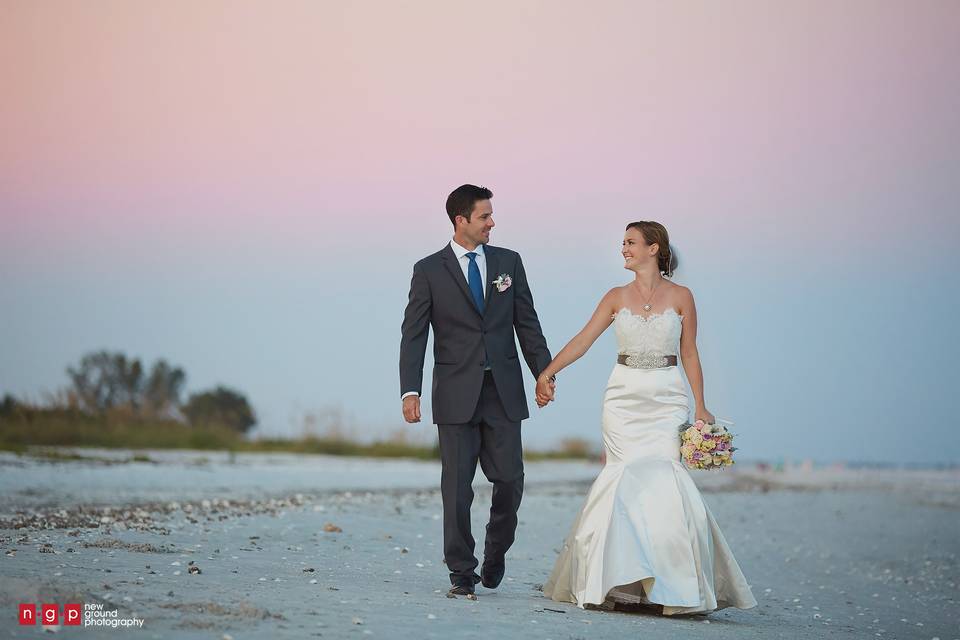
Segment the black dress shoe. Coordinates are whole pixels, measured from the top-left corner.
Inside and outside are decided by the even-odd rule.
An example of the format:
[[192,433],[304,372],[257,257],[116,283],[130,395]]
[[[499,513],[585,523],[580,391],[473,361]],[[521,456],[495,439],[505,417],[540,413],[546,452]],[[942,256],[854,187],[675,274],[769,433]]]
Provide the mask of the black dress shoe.
[[475,594],[475,590],[474,586],[463,583],[464,584],[454,585],[448,592],[448,596],[455,596],[459,595],[464,596],[470,596]]
[[447,595],[473,595],[475,592],[475,586],[480,580],[480,576],[474,573],[469,576],[461,576],[451,577],[452,586]]
[[483,586],[490,589],[496,588],[501,582],[504,576],[505,570],[505,564],[503,558],[496,562],[484,562],[481,573],[482,577],[481,581]]

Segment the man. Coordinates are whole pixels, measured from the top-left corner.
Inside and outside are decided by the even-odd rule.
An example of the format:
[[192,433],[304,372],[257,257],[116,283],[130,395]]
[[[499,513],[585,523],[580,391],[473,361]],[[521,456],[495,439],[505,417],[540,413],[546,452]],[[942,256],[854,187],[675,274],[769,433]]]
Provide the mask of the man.
[[[520,425],[529,416],[514,336],[515,332],[526,362],[535,379],[552,359],[541,329],[520,256],[516,252],[487,244],[494,225],[490,189],[467,184],[457,188],[447,198],[446,209],[454,228],[453,240],[438,252],[415,263],[402,328],[399,365],[404,419],[410,423],[419,422],[423,366],[429,327],[434,329],[433,420],[438,426],[442,467],[441,488],[443,507],[444,556],[452,586],[450,594],[474,597],[475,584],[480,581],[487,588],[497,588],[505,572],[505,555],[514,540],[524,479]],[[474,477],[478,460],[493,489],[481,576],[477,575],[470,521]]]

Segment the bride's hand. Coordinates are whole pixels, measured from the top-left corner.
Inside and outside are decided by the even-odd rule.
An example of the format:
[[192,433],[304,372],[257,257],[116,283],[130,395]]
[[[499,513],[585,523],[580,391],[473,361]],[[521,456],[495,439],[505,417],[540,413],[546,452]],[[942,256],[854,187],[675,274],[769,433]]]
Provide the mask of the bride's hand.
[[554,385],[550,380],[543,376],[537,379],[536,392],[536,402],[541,409],[554,399]]
[[696,411],[695,420],[703,420],[707,424],[715,424],[715,418],[712,413],[705,409],[700,409]]

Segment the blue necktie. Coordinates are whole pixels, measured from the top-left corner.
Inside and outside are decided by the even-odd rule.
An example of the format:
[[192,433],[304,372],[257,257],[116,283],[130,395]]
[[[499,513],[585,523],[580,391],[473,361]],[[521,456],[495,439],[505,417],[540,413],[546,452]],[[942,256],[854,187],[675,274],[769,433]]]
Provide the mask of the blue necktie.
[[469,258],[468,275],[468,284],[478,310],[482,313],[484,308],[484,295],[481,274],[476,261],[477,253],[470,252],[465,255]]
[[[476,261],[477,253],[470,252],[466,254],[470,261],[468,267],[468,284],[478,310],[483,314],[484,302],[484,295],[481,274]],[[484,349],[484,368],[489,370],[490,366],[489,360]]]

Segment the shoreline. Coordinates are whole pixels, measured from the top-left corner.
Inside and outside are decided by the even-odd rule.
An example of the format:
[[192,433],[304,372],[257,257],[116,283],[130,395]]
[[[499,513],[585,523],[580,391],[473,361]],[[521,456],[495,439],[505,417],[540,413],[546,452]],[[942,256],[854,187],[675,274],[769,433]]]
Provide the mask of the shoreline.
[[[166,532],[161,520],[180,514],[197,523],[260,514],[275,515],[282,510],[380,495],[400,499],[408,495],[438,498],[440,463],[426,461],[370,459],[309,454],[223,454],[211,460],[206,452],[151,452],[151,461],[134,460],[115,450],[111,452],[122,464],[95,458],[91,460],[15,460],[0,452],[0,484],[5,490],[0,500],[0,530],[93,529]],[[919,504],[960,510],[960,471],[845,469],[795,469],[781,472],[765,467],[740,465],[719,471],[690,472],[701,493],[838,492],[881,492],[891,495],[908,495]],[[532,487],[542,494],[585,493],[601,468],[600,464],[569,461],[526,462],[528,489]],[[144,475],[137,490],[106,492],[103,488],[124,480],[132,486],[131,475]],[[184,478],[191,491],[182,491],[186,484],[169,486],[171,470]],[[76,476],[68,489],[55,480],[62,472]],[[489,485],[479,468],[473,486],[481,491]],[[245,476],[255,481],[245,486],[230,485],[231,480]],[[40,475],[55,481],[45,486],[32,484]],[[219,477],[227,468],[234,474],[229,479]],[[59,467],[57,475],[48,473],[50,464]],[[166,483],[157,488],[148,486],[153,481]],[[270,474],[280,472],[274,479],[270,489]]]

